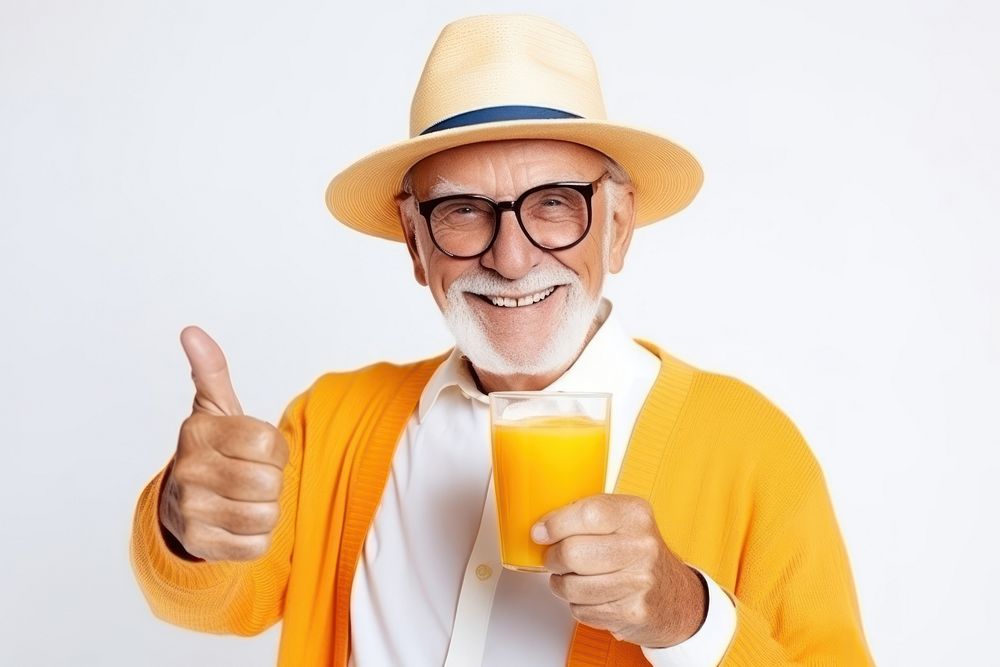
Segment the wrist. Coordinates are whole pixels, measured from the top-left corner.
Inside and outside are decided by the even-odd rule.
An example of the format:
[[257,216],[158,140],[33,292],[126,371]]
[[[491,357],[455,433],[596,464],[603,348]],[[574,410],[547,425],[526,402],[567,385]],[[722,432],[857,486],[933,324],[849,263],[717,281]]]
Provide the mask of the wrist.
[[704,576],[696,569],[689,566],[686,566],[691,573],[697,578],[697,588],[693,595],[696,602],[693,606],[693,618],[697,620],[694,628],[690,633],[687,638],[689,638],[698,632],[704,624],[707,617],[709,597],[709,589],[708,584]]
[[674,613],[673,622],[668,632],[670,640],[654,644],[642,644],[646,648],[657,649],[673,647],[686,641],[696,634],[704,624],[707,617],[709,593],[707,583],[699,571],[685,564],[684,573],[675,589],[677,591],[673,604]]
[[669,647],[660,647],[642,646],[642,652],[647,661],[655,667],[676,667],[680,665],[720,665],[735,636],[737,623],[735,602],[730,594],[719,586],[710,575],[693,566],[708,588],[708,600],[705,617],[701,626],[688,639]]

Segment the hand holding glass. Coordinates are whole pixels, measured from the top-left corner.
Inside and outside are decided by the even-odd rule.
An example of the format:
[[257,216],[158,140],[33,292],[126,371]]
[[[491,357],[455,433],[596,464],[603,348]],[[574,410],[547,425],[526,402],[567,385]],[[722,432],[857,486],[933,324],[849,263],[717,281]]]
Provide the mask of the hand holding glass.
[[610,393],[528,392],[495,392],[490,394],[493,471],[499,523],[502,564],[507,568],[526,571],[543,571],[545,546],[533,543],[529,529],[545,514],[587,496],[603,493],[607,468],[610,415]]

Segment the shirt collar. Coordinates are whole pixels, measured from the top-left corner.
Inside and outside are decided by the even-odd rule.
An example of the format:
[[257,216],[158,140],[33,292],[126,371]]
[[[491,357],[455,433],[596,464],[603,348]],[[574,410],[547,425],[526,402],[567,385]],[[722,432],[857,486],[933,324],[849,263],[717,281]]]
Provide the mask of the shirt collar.
[[[549,391],[615,391],[628,362],[628,351],[634,342],[626,333],[615,315],[610,301],[602,297],[597,314],[599,328],[572,366],[545,389]],[[435,371],[421,395],[418,408],[418,420],[422,422],[443,391],[451,387],[457,387],[464,397],[484,403],[488,402],[488,397],[479,390],[467,358],[455,347],[449,356]]]

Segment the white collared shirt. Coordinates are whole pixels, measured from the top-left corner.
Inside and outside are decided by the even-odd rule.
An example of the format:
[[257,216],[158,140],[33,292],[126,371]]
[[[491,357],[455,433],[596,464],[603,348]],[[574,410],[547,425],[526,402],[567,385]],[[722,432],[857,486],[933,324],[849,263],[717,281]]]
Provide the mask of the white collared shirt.
[[[574,623],[566,603],[550,593],[547,574],[515,572],[501,568],[497,539],[495,504],[492,490],[488,399],[478,389],[465,360],[456,350],[440,365],[427,384],[397,446],[385,490],[365,544],[352,587],[351,604],[351,666],[378,667],[389,665],[508,666],[564,666]],[[605,491],[613,491],[637,415],[659,371],[658,359],[626,335],[604,299],[598,317],[603,323],[572,367],[546,389],[554,391],[600,391],[612,393],[612,421]],[[644,656],[656,667],[706,667],[718,665],[737,627],[734,607],[728,595],[703,572],[710,592],[707,620],[693,637],[671,648],[643,648]]]

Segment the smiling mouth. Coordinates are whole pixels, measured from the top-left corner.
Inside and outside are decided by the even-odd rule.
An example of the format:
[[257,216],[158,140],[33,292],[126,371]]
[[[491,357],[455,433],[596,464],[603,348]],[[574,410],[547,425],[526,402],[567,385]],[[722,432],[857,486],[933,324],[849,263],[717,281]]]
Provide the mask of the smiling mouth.
[[509,308],[516,308],[534,305],[544,300],[554,292],[561,285],[555,285],[531,294],[519,297],[504,296],[498,295],[475,294],[474,295],[496,307]]

